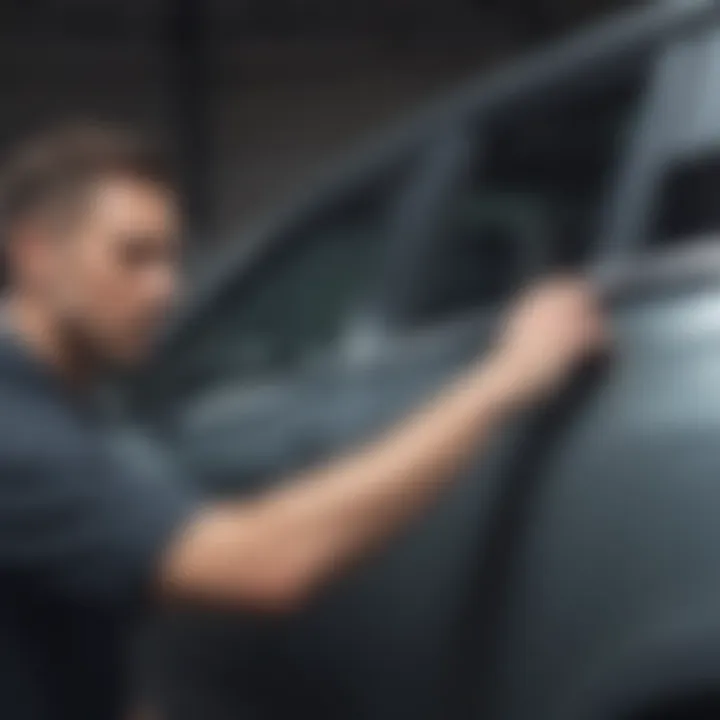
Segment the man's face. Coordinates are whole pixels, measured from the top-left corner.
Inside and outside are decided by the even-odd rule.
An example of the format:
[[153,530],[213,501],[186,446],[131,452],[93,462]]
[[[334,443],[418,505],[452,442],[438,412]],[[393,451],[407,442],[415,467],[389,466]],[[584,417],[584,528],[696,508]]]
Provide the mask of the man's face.
[[146,181],[118,177],[98,182],[91,192],[83,209],[58,237],[35,244],[35,277],[58,319],[102,361],[123,365],[134,364],[146,357],[174,298],[179,269],[178,216],[174,198],[166,189]]

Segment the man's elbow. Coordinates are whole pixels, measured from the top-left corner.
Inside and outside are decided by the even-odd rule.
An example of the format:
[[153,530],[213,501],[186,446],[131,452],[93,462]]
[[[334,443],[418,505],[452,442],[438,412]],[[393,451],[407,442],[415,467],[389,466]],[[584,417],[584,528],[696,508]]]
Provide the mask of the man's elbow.
[[247,606],[253,611],[263,615],[282,616],[291,615],[302,610],[311,601],[315,594],[317,585],[309,573],[299,572],[295,567],[285,570],[276,569],[271,572],[260,572],[256,577],[241,585],[237,592],[236,600]]
[[216,511],[197,523],[166,556],[163,568],[163,589],[171,598],[240,608],[261,614],[286,615],[298,611],[310,601],[323,575],[313,558],[297,552],[297,547],[286,541],[279,543],[265,530],[252,525],[252,517],[246,514],[239,518],[236,513],[220,513]]

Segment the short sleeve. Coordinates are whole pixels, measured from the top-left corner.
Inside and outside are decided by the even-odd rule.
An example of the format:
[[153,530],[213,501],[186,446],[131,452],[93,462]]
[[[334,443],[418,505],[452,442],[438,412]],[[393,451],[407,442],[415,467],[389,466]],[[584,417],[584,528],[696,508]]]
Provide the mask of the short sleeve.
[[146,471],[139,463],[126,462],[99,444],[90,443],[81,434],[63,430],[58,436],[41,425],[35,446],[31,448],[26,438],[11,445],[5,437],[0,443],[0,570],[17,574],[59,596],[84,601],[132,602],[141,600],[151,587],[163,553],[193,512],[194,502],[189,493],[173,478]]

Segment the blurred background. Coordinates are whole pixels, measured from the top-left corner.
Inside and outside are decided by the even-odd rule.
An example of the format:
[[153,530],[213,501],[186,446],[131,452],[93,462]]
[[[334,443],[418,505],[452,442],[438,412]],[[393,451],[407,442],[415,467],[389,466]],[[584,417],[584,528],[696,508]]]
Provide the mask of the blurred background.
[[[168,641],[171,720],[238,717],[247,704],[262,710],[242,717],[293,717],[298,708],[315,720],[398,720],[426,718],[701,720],[720,717],[720,601],[717,440],[720,429],[718,254],[720,158],[720,2],[709,0],[241,0],[5,0],[0,11],[0,152],[27,131],[57,120],[91,117],[137,123],[167,138],[181,168],[193,246],[209,256],[228,243],[251,253],[217,253],[222,269],[140,383],[126,388],[139,418],[162,436],[211,496],[249,494],[375,436],[424,400],[490,343],[497,308],[522,282],[552,268],[624,259],[611,314],[623,358],[578,405],[573,395],[549,421],[511,430],[490,466],[477,462],[443,504],[388,551],[279,630],[228,617],[180,617]],[[327,188],[307,207],[285,218],[279,209],[348,152],[454,86],[538,47],[556,48],[555,39],[641,4],[648,12],[559,52],[556,65],[533,59],[491,103],[472,91],[449,115],[406,149]],[[255,236],[250,226],[267,214],[282,222]],[[458,699],[454,714],[444,705],[447,686]],[[576,702],[592,714],[556,713]],[[690,248],[683,264],[671,252]]]
[[369,134],[467,76],[631,3],[617,0],[361,0],[338,2],[331,0],[5,0],[0,11],[0,89],[3,99],[0,126],[0,150],[27,130],[50,120],[86,116],[137,122],[156,129],[170,139],[184,170],[195,241],[207,246],[238,238],[243,227],[281,202],[318,169]]

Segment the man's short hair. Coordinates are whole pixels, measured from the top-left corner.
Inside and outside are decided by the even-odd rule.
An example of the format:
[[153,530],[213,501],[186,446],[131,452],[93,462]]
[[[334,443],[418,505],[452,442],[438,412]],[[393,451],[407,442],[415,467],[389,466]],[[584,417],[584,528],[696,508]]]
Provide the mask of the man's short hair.
[[16,146],[0,169],[0,232],[5,234],[18,223],[44,211],[66,208],[94,182],[107,177],[124,176],[146,180],[169,188],[173,187],[173,176],[165,150],[144,136],[124,127],[84,121],[60,125],[30,138]]

